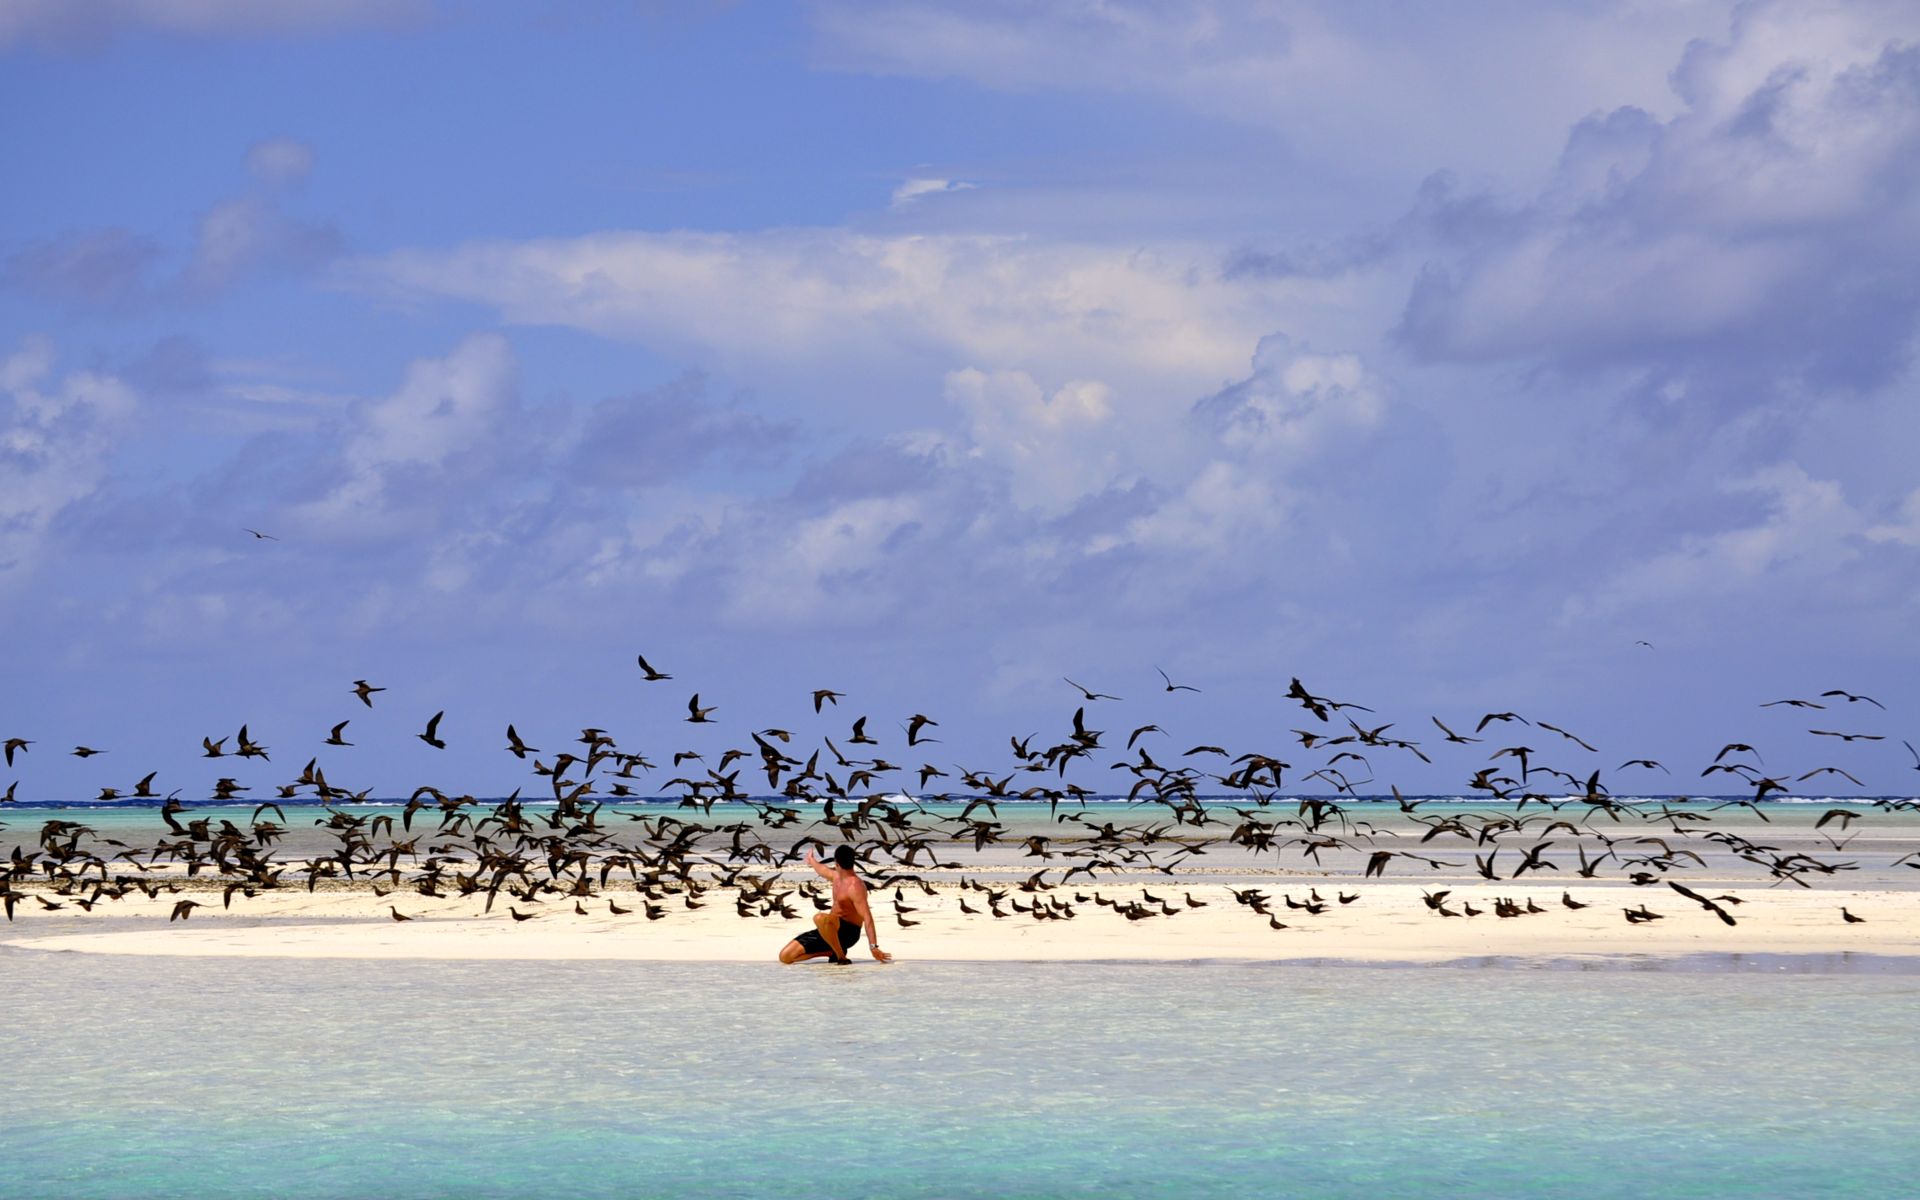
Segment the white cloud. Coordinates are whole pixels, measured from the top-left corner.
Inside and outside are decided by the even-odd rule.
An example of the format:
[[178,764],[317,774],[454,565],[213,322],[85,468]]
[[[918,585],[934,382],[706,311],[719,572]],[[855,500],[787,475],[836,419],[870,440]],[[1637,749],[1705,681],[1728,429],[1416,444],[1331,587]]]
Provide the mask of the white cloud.
[[1893,544],[1920,549],[1920,489],[1916,489],[1907,495],[1894,519],[1874,526],[1865,531],[1866,538],[1871,542]]
[[1234,373],[1252,343],[1287,311],[1331,290],[1323,285],[1222,279],[1214,268],[1218,253],[1206,247],[1073,244],[977,235],[868,236],[836,229],[798,229],[748,233],[603,233],[579,238],[473,244],[445,251],[412,250],[358,263],[354,273],[416,293],[490,303],[509,321],[574,326],[606,336],[680,349],[726,361],[797,370],[829,363],[870,373],[884,364],[933,362],[938,373],[958,362],[1024,369],[1066,379],[1118,372],[1191,393]]
[[205,292],[228,286],[253,271],[265,268],[306,265],[325,259],[337,247],[338,237],[332,227],[291,218],[272,203],[253,197],[238,197],[220,201],[204,213],[197,228],[192,255],[183,280],[191,290]]
[[0,363],[0,389],[5,398],[0,411],[0,563],[0,582],[18,574],[30,564],[50,523],[67,507],[93,494],[107,477],[110,457],[123,424],[136,408],[136,396],[126,384],[113,376],[77,370],[52,383],[54,351],[51,341],[33,336]]
[[311,173],[314,159],[313,152],[310,146],[295,139],[282,137],[258,142],[249,148],[246,157],[246,165],[251,173],[264,182],[277,185],[291,185],[304,182]]
[[1765,510],[1758,522],[1714,533],[1689,535],[1675,548],[1621,570],[1590,597],[1581,596],[1568,603],[1570,613],[1605,612],[1645,604],[1716,600],[1746,592],[1763,582],[1819,580],[1859,558],[1858,536],[1865,532],[1866,520],[1847,500],[1840,482],[1813,478],[1795,464],[1781,464],[1724,485],[1727,492],[1762,497]]
[[989,372],[968,368],[947,374],[944,395],[967,416],[970,457],[991,463],[1005,472],[1016,504],[1057,509],[1121,480],[1124,471],[1137,470],[1140,464],[1122,461],[1111,389],[1101,381],[1073,380],[1049,394],[1026,372],[1008,370]]
[[975,185],[967,182],[936,178],[913,178],[905,181],[895,188],[891,196],[891,206],[897,208],[930,195],[973,189]]
[[1102,0],[1036,5],[1010,0],[833,0],[814,6],[822,62],[851,70],[962,79],[1009,91],[1075,89],[1153,96],[1211,116],[1273,129],[1328,169],[1422,174],[1444,165],[1475,172],[1534,172],[1570,124],[1599,107],[1630,103],[1656,109],[1671,102],[1665,68],[1688,38],[1723,28],[1730,0],[1609,0],[1588,4],[1509,4],[1476,13],[1445,5],[1380,7],[1327,0],[1198,0],[1174,5],[1148,0]]
[[299,518],[350,536],[357,524],[388,529],[407,515],[394,510],[393,484],[443,465],[452,457],[494,441],[515,436],[502,419],[518,402],[518,368],[508,341],[496,333],[470,335],[444,357],[419,359],[409,365],[401,386],[392,394],[359,407],[342,451],[343,475],[325,495],[298,507]]
[[1409,343],[1428,356],[1466,360],[1541,357],[1570,362],[1654,358],[1692,350],[1725,359],[1772,360],[1776,376],[1807,369],[1855,385],[1883,380],[1903,355],[1916,306],[1906,282],[1920,264],[1920,102],[1920,9],[1910,5],[1759,2],[1741,6],[1724,40],[1690,45],[1674,77],[1687,106],[1669,121],[1629,107],[1584,121],[1572,131],[1552,182],[1529,204],[1509,209],[1483,194],[1453,195],[1446,186],[1430,187],[1421,215],[1445,252],[1413,289],[1402,326]]
[[[1290,506],[1284,494],[1243,464],[1215,460],[1205,465],[1176,495],[1150,513],[1127,522],[1124,537],[1097,537],[1088,549],[1099,554],[1130,544],[1176,561],[1211,559],[1254,551],[1265,536],[1281,528]],[[1167,594],[1177,590],[1163,587],[1157,590]]]
[[1336,438],[1375,429],[1387,414],[1382,383],[1369,372],[1357,354],[1315,354],[1278,333],[1262,339],[1254,356],[1251,376],[1201,403],[1196,411],[1212,422],[1222,444],[1284,466],[1301,463]]

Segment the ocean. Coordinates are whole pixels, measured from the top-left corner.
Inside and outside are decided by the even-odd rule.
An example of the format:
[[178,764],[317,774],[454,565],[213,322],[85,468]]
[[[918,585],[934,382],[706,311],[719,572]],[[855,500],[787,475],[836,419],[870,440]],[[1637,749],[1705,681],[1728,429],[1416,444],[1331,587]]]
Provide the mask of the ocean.
[[779,965],[124,958],[0,948],[8,1005],[0,1027],[0,1073],[12,1086],[0,1134],[0,1175],[12,1200],[100,1197],[849,1197],[1670,1197],[1793,1196],[1912,1197],[1920,1161],[1912,1115],[1920,1109],[1920,980],[1902,960],[1849,957],[1401,967],[1243,963]]

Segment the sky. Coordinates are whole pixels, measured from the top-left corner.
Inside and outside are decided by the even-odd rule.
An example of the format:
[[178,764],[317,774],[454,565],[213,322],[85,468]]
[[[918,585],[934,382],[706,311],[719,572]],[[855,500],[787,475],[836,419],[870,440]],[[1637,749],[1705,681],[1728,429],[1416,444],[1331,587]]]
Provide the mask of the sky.
[[[1491,0],[1483,5],[1125,0],[522,5],[444,0],[0,0],[0,734],[36,742],[6,775],[24,800],[129,788],[148,769],[192,799],[233,766],[199,758],[200,741],[248,726],[275,759],[246,767],[260,790],[321,750],[335,782],[388,794],[423,783],[493,796],[532,780],[502,749],[507,722],[550,755],[589,725],[657,758],[779,726],[813,739],[869,714],[892,760],[997,768],[1010,735],[1063,739],[1081,684],[1125,698],[1092,706],[1105,728],[1318,764],[1291,731],[1319,723],[1285,695],[1289,682],[1367,706],[1430,754],[1369,763],[1375,790],[1457,791],[1496,746],[1443,743],[1494,710],[1550,721],[1599,748],[1515,729],[1577,776],[1649,755],[1674,772],[1636,787],[1729,791],[1697,774],[1729,740],[1774,749],[1769,771],[1843,765],[1871,792],[1912,792],[1920,727],[1920,7],[1876,0]],[[1833,689],[1875,697],[1818,710],[1760,704]],[[938,720],[939,746],[905,749],[900,727],[916,712]],[[361,677],[388,688],[369,711],[347,691]],[[445,752],[412,737],[443,709]],[[684,723],[695,690],[720,725]],[[346,718],[353,751],[319,745]],[[816,717],[812,688],[849,697]],[[644,683],[636,654],[676,678]]]

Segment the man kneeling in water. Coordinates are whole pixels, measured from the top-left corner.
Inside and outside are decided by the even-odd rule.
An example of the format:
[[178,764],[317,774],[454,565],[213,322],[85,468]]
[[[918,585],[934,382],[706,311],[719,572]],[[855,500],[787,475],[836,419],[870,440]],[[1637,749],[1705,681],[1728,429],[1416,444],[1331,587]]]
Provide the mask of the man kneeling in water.
[[841,845],[835,852],[833,865],[822,863],[809,848],[806,863],[831,883],[833,896],[831,908],[814,916],[815,927],[790,941],[780,952],[779,961],[788,964],[825,956],[835,963],[848,964],[847,951],[859,941],[864,926],[873,958],[883,963],[891,961],[892,956],[882,950],[877,941],[877,928],[868,901],[867,888],[854,872],[856,856],[851,846]]

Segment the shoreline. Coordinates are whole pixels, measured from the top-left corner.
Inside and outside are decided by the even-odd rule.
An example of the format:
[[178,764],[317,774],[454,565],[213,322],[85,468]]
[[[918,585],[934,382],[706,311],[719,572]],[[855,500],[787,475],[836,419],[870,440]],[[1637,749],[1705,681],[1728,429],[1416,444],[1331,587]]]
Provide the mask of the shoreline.
[[[1700,955],[1805,957],[1856,955],[1920,962],[1920,890],[1862,889],[1787,892],[1736,884],[1694,884],[1740,900],[1734,927],[1668,889],[1611,884],[1572,889],[1588,906],[1576,911],[1562,906],[1562,885],[1455,887],[1448,903],[1481,915],[1444,919],[1426,906],[1420,885],[1348,882],[1354,901],[1311,916],[1282,903],[1302,882],[1274,880],[1261,885],[1271,898],[1266,916],[1237,903],[1226,885],[1197,884],[1157,889],[1173,914],[1135,921],[1089,903],[1076,904],[1072,920],[962,915],[956,904],[969,897],[954,887],[905,890],[913,927],[899,928],[890,897],[877,893],[874,906],[884,947],[905,962],[1326,962],[1428,965],[1492,958],[1539,964],[1560,960],[1668,960]],[[601,895],[582,916],[568,900],[533,905],[530,919],[512,920],[504,902],[484,916],[476,899],[338,889],[269,891],[225,909],[209,902],[182,922],[167,919],[178,896],[129,898],[101,916],[20,904],[13,923],[0,929],[0,947],[34,951],[171,957],[688,962],[772,962],[787,940],[808,927],[812,915],[739,917],[725,896],[709,896],[698,911],[675,906],[659,921],[645,920],[638,897]],[[1543,911],[1498,919],[1489,909],[1499,896]],[[1663,916],[1656,922],[1627,923],[1622,909],[1645,906]],[[1102,887],[1123,900],[1144,889]],[[864,940],[854,951],[856,963],[871,963]],[[608,900],[627,902],[633,911],[614,915]],[[1853,925],[1839,916],[1842,906],[1865,920]],[[392,920],[395,907],[410,919]]]

